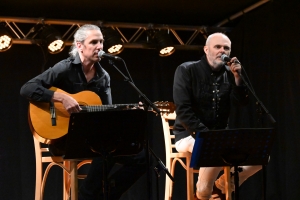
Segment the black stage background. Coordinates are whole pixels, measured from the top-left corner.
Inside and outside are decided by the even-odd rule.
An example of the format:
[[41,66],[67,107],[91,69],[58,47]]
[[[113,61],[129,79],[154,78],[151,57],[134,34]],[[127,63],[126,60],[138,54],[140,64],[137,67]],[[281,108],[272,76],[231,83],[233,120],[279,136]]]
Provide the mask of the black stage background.
[[[277,138],[272,150],[271,159],[267,169],[267,200],[281,200],[285,199],[294,200],[299,199],[300,193],[299,187],[300,149],[299,122],[300,118],[299,114],[300,108],[298,101],[300,97],[299,86],[300,69],[299,52],[300,43],[299,36],[300,27],[299,5],[298,1],[290,2],[281,0],[272,2],[245,15],[236,27],[229,35],[233,43],[232,56],[237,56],[245,68],[257,95],[278,123]],[[25,200],[34,200],[35,170],[35,164],[33,140],[27,122],[28,101],[19,95],[20,87],[31,78],[41,72],[41,67],[44,61],[42,52],[36,45],[13,45],[11,49],[0,54],[1,119],[0,124],[0,199]],[[119,55],[125,60],[134,81],[141,91],[152,101],[163,100],[172,101],[172,89],[173,75],[176,68],[180,63],[191,60],[198,60],[204,52],[188,51],[176,51],[172,56],[160,58],[154,50],[126,49]],[[100,63],[110,73],[112,85],[113,103],[134,103],[139,101],[138,95],[129,84],[123,82],[123,78],[105,59]],[[160,118],[149,112],[148,119],[150,146],[164,162],[164,145],[162,129]],[[260,127],[256,122],[255,101],[251,94],[251,104],[246,108],[232,113],[231,124],[236,127]],[[240,193],[242,200],[257,200],[262,199],[262,173],[259,172],[242,185]],[[45,200],[61,199],[61,169],[57,168],[51,172],[47,183]],[[144,175],[122,199],[146,199],[146,179]],[[176,173],[176,181],[173,199],[185,199],[185,183],[183,170],[177,168]],[[68,47],[61,54],[50,55],[46,64],[47,68],[68,56]],[[160,200],[164,195],[164,173],[159,180],[159,188]],[[156,196],[154,171],[153,176],[153,196]],[[115,62],[120,69],[124,69],[122,63]]]

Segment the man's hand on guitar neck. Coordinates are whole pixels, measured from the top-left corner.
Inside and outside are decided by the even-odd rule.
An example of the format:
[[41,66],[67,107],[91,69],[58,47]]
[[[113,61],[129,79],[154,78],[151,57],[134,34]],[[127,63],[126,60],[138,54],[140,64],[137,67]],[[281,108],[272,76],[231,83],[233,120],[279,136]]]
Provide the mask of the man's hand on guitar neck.
[[140,101],[136,107],[134,108],[137,109],[143,109],[144,111],[144,104]]
[[52,99],[55,102],[61,102],[66,110],[70,113],[68,114],[79,112],[82,110],[77,101],[72,97],[66,94],[59,92],[54,92]]

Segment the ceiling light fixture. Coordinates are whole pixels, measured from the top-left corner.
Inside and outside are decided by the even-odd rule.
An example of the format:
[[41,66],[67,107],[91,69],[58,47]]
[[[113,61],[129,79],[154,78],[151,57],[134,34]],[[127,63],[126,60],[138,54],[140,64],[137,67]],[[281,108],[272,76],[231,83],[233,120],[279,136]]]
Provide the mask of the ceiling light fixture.
[[63,41],[61,36],[59,32],[53,27],[49,25],[44,25],[46,26],[43,26],[41,31],[39,34],[39,35],[46,43],[47,48],[48,50],[51,54],[55,54],[60,52],[64,49],[65,45],[65,42]]
[[3,24],[0,24],[0,52],[3,52],[8,50],[12,45],[12,38],[10,34],[8,32]]
[[167,30],[160,30],[156,32],[154,36],[155,39],[158,44],[159,55],[162,57],[168,56],[174,53],[175,52],[175,48],[173,44],[173,42],[169,35]]
[[102,32],[104,37],[104,49],[108,51],[107,52],[113,55],[116,55],[121,53],[124,49],[123,41],[120,35],[117,31],[112,28],[105,28],[101,30],[103,31]]

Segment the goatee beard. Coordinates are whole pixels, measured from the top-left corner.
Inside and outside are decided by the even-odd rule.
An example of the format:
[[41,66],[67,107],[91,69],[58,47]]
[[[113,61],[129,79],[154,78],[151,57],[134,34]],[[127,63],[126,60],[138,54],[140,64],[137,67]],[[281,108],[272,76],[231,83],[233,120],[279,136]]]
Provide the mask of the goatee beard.
[[223,62],[217,62],[219,63],[214,62],[214,66],[211,66],[212,70],[215,71],[220,71],[222,67],[223,67],[225,63]]

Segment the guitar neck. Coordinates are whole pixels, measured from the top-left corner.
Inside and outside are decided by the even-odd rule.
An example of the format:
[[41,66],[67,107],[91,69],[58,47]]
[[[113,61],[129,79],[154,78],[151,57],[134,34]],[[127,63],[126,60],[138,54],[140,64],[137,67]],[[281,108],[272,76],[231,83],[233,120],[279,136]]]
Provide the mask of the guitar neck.
[[[34,135],[40,142],[48,144],[52,142],[52,140],[58,139],[67,134],[68,131],[70,115],[64,107],[61,102],[55,102],[54,105],[51,105],[47,102],[41,102],[31,101],[29,108],[29,122],[31,130]],[[91,91],[84,91],[74,94],[70,94],[58,88],[51,87],[51,90],[64,93],[74,98],[78,102],[82,109],[82,112],[92,112],[114,110],[125,110],[138,108],[143,109],[138,103],[132,104],[125,104],[103,105],[101,100],[99,96],[95,93]],[[175,109],[175,105],[171,102],[163,101],[153,102],[155,106],[160,109],[160,112],[167,113],[173,113]],[[150,106],[146,111],[151,111],[155,112]]]
[[101,111],[116,110],[124,110],[129,109],[135,107],[139,106],[137,105],[139,104],[114,104],[112,105],[93,105],[81,106],[83,112],[97,112]]

